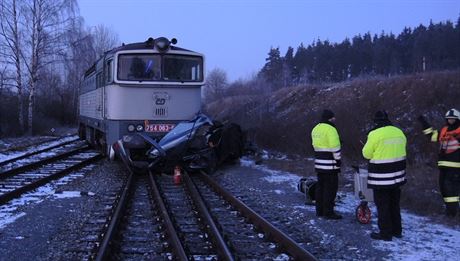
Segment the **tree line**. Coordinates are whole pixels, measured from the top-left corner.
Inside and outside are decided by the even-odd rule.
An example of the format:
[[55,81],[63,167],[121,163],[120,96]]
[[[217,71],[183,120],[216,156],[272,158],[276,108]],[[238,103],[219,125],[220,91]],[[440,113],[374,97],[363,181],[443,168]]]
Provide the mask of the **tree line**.
[[310,83],[337,82],[364,75],[383,75],[388,76],[438,70],[459,68],[460,64],[460,15],[455,25],[449,21],[435,24],[431,21],[428,26],[420,25],[414,28],[407,27],[398,35],[383,32],[379,35],[364,34],[355,36],[351,39],[347,38],[340,43],[332,43],[327,40],[317,40],[308,46],[300,45],[294,53],[294,48],[288,47],[287,52],[281,57],[279,47],[270,49],[264,66],[257,75],[263,79],[275,89],[287,86]]
[[82,18],[79,13],[77,0],[0,0],[0,137],[4,135],[21,135],[25,133],[31,134],[63,124],[75,123],[78,105],[78,92],[82,82],[82,76],[85,70],[91,66],[100,54],[118,45],[118,36],[110,29],[102,25],[94,27],[86,27]]

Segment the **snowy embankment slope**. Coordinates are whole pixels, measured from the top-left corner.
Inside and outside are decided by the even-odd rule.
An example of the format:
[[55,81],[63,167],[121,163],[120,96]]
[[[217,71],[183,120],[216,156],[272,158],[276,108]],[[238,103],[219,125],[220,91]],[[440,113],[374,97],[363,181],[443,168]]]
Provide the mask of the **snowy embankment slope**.
[[[402,208],[403,238],[399,239],[394,238],[392,242],[378,241],[370,239],[369,235],[371,231],[378,231],[375,204],[369,203],[373,214],[372,221],[372,225],[362,225],[362,234],[366,234],[366,238],[361,238],[356,240],[372,240],[372,247],[388,253],[388,260],[457,260],[460,255],[460,225],[453,228],[434,223],[431,219],[424,217],[412,214]],[[299,175],[293,173],[275,170],[271,169],[264,165],[256,165],[252,160],[242,159],[240,165],[257,169],[266,173],[264,180],[271,183],[276,183],[279,185],[277,190],[272,192],[278,194],[282,194],[289,193],[293,190],[297,190],[297,186],[299,179]],[[352,192],[343,192],[339,187],[338,198],[335,209],[341,214],[345,216],[354,216],[356,207],[359,202]],[[330,232],[326,232],[314,218],[308,222],[310,229],[322,233],[322,237],[326,240],[339,236]],[[295,208],[299,210],[315,212],[314,206],[306,206],[302,201]],[[338,221],[341,227],[349,224],[344,221],[342,222]],[[350,227],[351,230],[356,228]]]

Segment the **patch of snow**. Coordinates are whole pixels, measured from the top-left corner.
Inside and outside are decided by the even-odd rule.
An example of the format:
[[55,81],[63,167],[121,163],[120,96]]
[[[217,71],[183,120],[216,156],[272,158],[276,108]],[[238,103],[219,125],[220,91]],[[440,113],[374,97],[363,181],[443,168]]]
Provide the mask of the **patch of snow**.
[[306,205],[297,205],[299,206],[294,206],[294,209],[299,209],[304,210],[308,208]]
[[27,214],[23,212],[22,212],[15,214],[10,214],[8,210],[6,211],[5,212],[1,206],[0,208],[0,229],[5,227],[9,224],[15,222],[15,220],[16,220]]
[[240,160],[240,165],[246,167],[251,167],[255,165],[255,162],[254,161],[249,159],[245,157],[242,157]]
[[281,254],[274,259],[275,261],[279,261],[290,260],[290,257],[287,255],[283,253],[284,254]]
[[285,194],[285,192],[281,190],[274,190],[273,192],[277,194]]
[[457,260],[460,256],[460,231],[453,229],[434,223],[427,218],[408,213],[404,211],[402,214],[403,230],[403,238],[394,240],[390,242],[379,241],[375,242],[376,247],[381,249],[390,250],[391,254],[388,260]]
[[0,153],[0,162],[6,161],[7,160],[11,158],[13,157],[9,157],[9,155],[4,154]]
[[270,175],[263,178],[263,179],[269,182],[273,183],[277,183],[288,182],[293,189],[297,189],[297,185],[300,179],[298,175],[287,172],[275,170],[273,170],[263,165],[256,165],[253,160],[251,160],[247,158],[242,158],[240,161],[241,166],[255,168],[268,174]]
[[268,151],[264,150],[262,150],[261,157],[262,159],[266,160],[270,158]]
[[61,191],[63,192],[53,194],[53,197],[56,198],[60,199],[67,198],[73,198],[82,196],[80,191]]

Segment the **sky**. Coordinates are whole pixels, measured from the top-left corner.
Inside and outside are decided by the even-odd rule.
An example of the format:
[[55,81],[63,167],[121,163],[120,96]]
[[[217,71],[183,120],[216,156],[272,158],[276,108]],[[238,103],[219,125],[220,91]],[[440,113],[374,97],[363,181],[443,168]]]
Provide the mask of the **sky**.
[[460,15],[460,0],[454,0],[77,0],[80,8],[80,13],[88,27],[104,24],[117,33],[121,42],[128,43],[145,41],[149,37],[159,37],[176,38],[178,42],[177,46],[204,54],[206,58],[206,72],[218,67],[225,71],[230,81],[249,78],[262,68],[271,48],[279,47],[282,57],[290,46],[296,49],[301,43],[307,45],[318,39],[336,42],[364,33],[378,34],[382,32],[398,34],[406,27],[415,27],[421,24],[428,25],[431,19],[435,24],[449,20],[455,23]]

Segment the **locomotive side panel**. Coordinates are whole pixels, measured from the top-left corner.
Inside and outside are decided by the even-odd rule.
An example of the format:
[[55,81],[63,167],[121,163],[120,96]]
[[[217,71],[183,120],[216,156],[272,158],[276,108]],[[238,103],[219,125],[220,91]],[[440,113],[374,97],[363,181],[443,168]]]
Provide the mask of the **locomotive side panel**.
[[80,97],[79,105],[80,115],[83,116],[96,119],[102,120],[103,118],[103,88],[98,88],[98,89],[82,94]]

